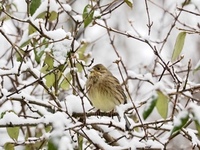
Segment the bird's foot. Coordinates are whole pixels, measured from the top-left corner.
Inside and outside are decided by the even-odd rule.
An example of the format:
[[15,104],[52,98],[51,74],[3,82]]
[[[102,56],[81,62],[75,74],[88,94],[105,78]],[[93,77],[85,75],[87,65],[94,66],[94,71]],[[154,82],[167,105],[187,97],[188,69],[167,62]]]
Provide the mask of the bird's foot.
[[100,115],[101,117],[101,112],[99,108],[95,113],[97,117],[98,119]]

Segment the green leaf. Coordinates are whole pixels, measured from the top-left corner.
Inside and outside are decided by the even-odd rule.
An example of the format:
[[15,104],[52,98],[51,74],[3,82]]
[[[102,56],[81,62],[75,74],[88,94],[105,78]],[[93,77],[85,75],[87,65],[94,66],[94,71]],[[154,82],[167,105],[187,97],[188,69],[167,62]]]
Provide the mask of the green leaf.
[[52,126],[50,125],[49,125],[45,127],[45,131],[48,132],[50,132],[52,130]]
[[[200,137],[200,123],[198,111],[199,111],[197,107],[196,109],[193,107],[189,107],[189,109],[188,109],[190,114],[192,114],[192,118],[194,121],[196,128],[197,132],[198,130],[198,134]],[[195,104],[194,103],[194,105],[195,105]]]
[[198,66],[194,69],[193,73],[198,72],[196,71],[200,70],[200,65]]
[[41,69],[41,72],[45,74],[49,72],[47,70],[48,66],[49,65],[44,65]]
[[143,115],[144,120],[148,118],[148,117],[151,113],[156,105],[157,100],[157,96],[152,96],[152,99],[146,103],[148,104],[146,105],[144,110]]
[[124,0],[124,1],[131,9],[133,6],[133,1],[131,0]]
[[50,74],[45,77],[46,81],[46,86],[48,87],[52,87],[54,85],[55,81],[55,77],[54,73],[52,73]]
[[14,150],[14,144],[9,143],[5,143],[4,146],[4,150]]
[[85,28],[92,22],[94,13],[94,10],[91,10],[91,5],[87,4],[89,5],[86,5],[83,11],[83,15],[82,15],[84,22],[84,26]]
[[52,69],[53,69],[53,65],[54,61],[53,58],[50,53],[47,52],[46,55],[44,62],[48,67],[47,70],[48,71]]
[[177,37],[173,52],[172,57],[172,61],[175,61],[179,56],[183,48],[185,40],[186,34],[186,32],[180,32]]
[[60,85],[61,88],[65,90],[69,89],[70,85],[68,81],[65,79],[64,78]]
[[28,39],[28,40],[21,44],[20,47],[21,48],[22,48],[29,44],[30,43],[30,39]]
[[83,150],[83,136],[79,135],[78,136],[78,148],[79,146],[78,150]]
[[36,18],[40,18],[44,19],[46,16],[46,10],[45,12],[41,12]]
[[31,16],[32,16],[40,5],[41,4],[41,0],[31,0],[30,7],[30,12]]
[[196,128],[197,132],[198,130],[198,134],[200,137],[200,125],[198,120],[194,120]]
[[57,19],[58,15],[58,13],[54,11],[53,10],[50,14],[49,21],[53,21]]
[[200,71],[200,61],[197,61],[199,62],[195,65],[193,73],[196,73],[199,69]]
[[2,119],[6,113],[8,111],[5,111],[1,113],[1,117],[0,118]]
[[43,39],[41,43],[39,44],[44,45],[42,47],[38,48],[37,48],[36,44],[37,46],[38,42],[37,40],[33,38],[32,41],[32,45],[34,48],[33,47],[35,56],[35,60],[39,65],[41,61],[44,61],[42,60],[41,59],[44,53],[45,54],[46,54],[45,51],[46,48],[48,48],[48,44],[46,43],[48,43],[46,39]]
[[48,150],[57,150],[58,149],[54,142],[52,141],[54,140],[49,140],[48,145]]
[[60,85],[59,84],[60,88],[61,88],[65,90],[69,89],[70,85],[69,81],[70,82],[72,78],[71,75],[71,73],[67,73],[66,75],[62,75],[63,77],[63,79]]
[[85,55],[85,51],[86,51],[89,44],[87,43],[86,43],[82,44],[82,45],[78,50],[79,59],[82,60],[86,60],[84,59],[89,58]]
[[28,35],[30,35],[36,32],[37,31],[33,26],[29,24],[28,29]]
[[182,7],[186,6],[187,5],[191,4],[191,0],[186,0],[182,3]]
[[159,90],[157,92],[158,97],[156,105],[157,110],[161,117],[165,119],[167,118],[168,110],[168,105],[169,99],[168,101],[168,96],[167,96],[164,94]]
[[7,132],[10,137],[11,138],[17,140],[19,135],[19,129],[21,128],[17,127],[7,127],[6,130],[7,128]]
[[187,111],[184,111],[180,113],[177,117],[176,121],[174,121],[175,125],[172,130],[171,132],[171,136],[172,135],[178,132],[179,131],[185,126],[189,119],[189,115]]
[[35,50],[37,49],[34,49],[35,59],[35,61],[39,64],[41,60],[42,55],[43,57],[44,51],[42,51],[39,53]]
[[[23,58],[22,59],[23,55],[25,55],[25,51],[22,50],[22,49],[20,49],[18,50],[19,53],[16,53],[16,58],[17,58],[17,61],[22,62],[23,61]],[[20,54],[19,54],[20,53]]]

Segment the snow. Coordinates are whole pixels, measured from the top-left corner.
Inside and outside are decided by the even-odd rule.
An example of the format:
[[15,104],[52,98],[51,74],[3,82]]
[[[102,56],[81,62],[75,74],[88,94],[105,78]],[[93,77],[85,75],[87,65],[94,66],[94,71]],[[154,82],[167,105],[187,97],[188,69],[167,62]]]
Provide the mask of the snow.
[[61,138],[58,145],[58,150],[67,150],[65,149],[70,150],[74,150],[73,146],[71,144],[71,140],[67,137],[65,136]]
[[47,10],[47,8],[49,8],[49,12],[56,11],[54,12],[58,12],[58,9],[59,7],[55,0],[49,0],[51,1],[47,0],[44,0],[39,7],[35,12],[32,17],[35,19],[42,13],[46,12]]
[[18,69],[20,65],[20,63],[18,62],[16,62],[14,67],[9,69],[10,68],[0,69],[0,74],[1,76],[6,75],[13,74],[17,74],[18,73]]
[[63,7],[65,11],[70,12],[72,9],[70,5],[68,4],[62,4],[62,8]]
[[159,149],[157,148],[163,149],[163,145],[157,141],[153,140],[148,140],[146,143],[146,147],[150,147],[151,149],[155,148]]
[[95,18],[100,17],[101,17],[101,13],[98,11],[94,11],[93,17]]
[[71,33],[69,32],[67,32],[61,28],[56,29],[51,31],[49,31],[45,28],[45,24],[44,20],[40,18],[39,19],[35,19],[34,21],[34,17],[30,17],[29,20],[43,33],[49,38],[55,41],[57,41],[62,40],[66,38],[67,39],[71,39]]
[[134,150],[136,148],[134,147],[140,148],[141,147],[145,147],[145,144],[141,142],[137,141],[139,140],[134,138],[128,143],[133,143],[135,144],[131,144],[131,150],[133,149]]
[[0,120],[0,124],[11,124],[12,126],[12,120],[16,120],[15,121],[16,124],[20,124],[22,120],[19,119],[17,115],[13,112],[8,112],[3,116],[3,120]]
[[196,133],[197,135],[196,130],[191,129],[187,129],[187,133],[191,136],[192,140],[192,145],[195,146],[200,145],[200,142],[197,136],[196,137]]
[[185,110],[183,111],[182,111],[176,116],[178,117],[174,117],[174,126],[180,126],[182,123],[181,119],[183,119],[187,117],[188,116],[188,112]]
[[83,20],[82,16],[80,15],[76,15],[72,16],[74,20],[78,22],[82,22]]
[[124,108],[125,105],[118,105],[120,106],[116,106],[116,111],[119,115],[120,122],[121,122],[124,127],[125,130],[126,121],[124,117],[124,111],[127,110],[125,106]]
[[200,116],[199,109],[200,111],[200,106],[197,105],[193,103],[189,103],[188,108],[188,112],[189,110],[190,114],[191,112],[195,120],[197,120],[200,125]]
[[132,78],[136,78],[140,80],[147,80],[148,82],[148,80],[152,82],[153,83],[154,83],[153,80],[152,74],[148,73],[147,73],[143,75],[144,74],[139,74],[133,71],[129,70],[128,71],[128,75]]
[[26,42],[30,39],[32,38],[30,37],[29,37],[28,33],[29,31],[28,30],[24,30],[23,36],[22,37],[19,43],[19,47],[20,46]]
[[111,146],[105,143],[103,139],[97,134],[96,130],[91,129],[89,130],[84,130],[84,133],[82,133],[88,135],[88,137],[91,141],[92,139],[92,142],[100,146],[104,149],[115,150],[119,150],[128,148],[130,146]]
[[68,36],[70,35],[64,31],[64,30],[60,28],[61,29],[57,29],[52,31],[47,31],[44,27],[43,25],[42,28],[43,30],[41,31],[45,32],[43,33],[52,39],[55,40],[60,40],[66,38]]
[[[72,114],[74,112],[78,113],[82,113],[85,108],[85,110],[87,113],[92,107],[88,99],[84,98],[83,99],[82,101],[80,98],[80,97],[73,95],[69,95],[65,97],[65,101],[66,101],[67,108],[66,108],[69,114]],[[83,105],[82,103],[83,100]]]
[[26,119],[26,120],[17,116],[14,112],[10,111],[12,112],[6,112],[2,119],[0,119],[0,123],[3,127],[4,124],[5,126],[8,125],[15,126],[13,125],[26,124],[30,124],[35,123],[33,124],[43,123],[41,119]]
[[116,129],[112,127],[108,128],[107,129],[107,125],[112,124],[113,126],[117,126],[118,127],[122,130],[126,129],[125,128],[125,122],[123,123],[120,121],[119,121],[117,117],[113,117],[115,118],[111,120],[113,121],[111,121],[110,117],[102,117],[100,116],[99,118],[95,116],[90,116],[92,117],[87,118],[86,122],[89,124],[97,124],[106,132],[110,132]]
[[[171,61],[171,55],[176,37],[180,31],[178,28],[188,29],[197,31],[198,16],[182,11],[181,14],[172,30],[170,28],[176,15],[180,12],[177,8],[181,6],[183,1],[148,1],[149,18],[144,4],[137,1],[134,2],[134,8],[130,9],[125,3],[116,8],[113,12],[108,12],[120,3],[117,2],[113,5],[108,1],[103,1],[100,3],[91,0],[91,4],[94,11],[95,24],[91,24],[86,28],[83,27],[82,11],[89,1],[84,0],[71,3],[67,3],[63,0],[59,1],[53,0],[42,0],[41,4],[33,15],[27,18],[27,3],[24,1],[12,0],[14,1],[6,1],[5,5],[10,4],[4,7],[13,18],[8,17],[6,14],[2,13],[0,31],[6,35],[0,34],[0,47],[1,51],[0,58],[0,113],[6,113],[0,120],[0,132],[2,136],[0,143],[0,149],[7,142],[13,142],[7,134],[5,126],[11,125],[24,126],[30,126],[31,133],[35,133],[35,128],[43,131],[41,137],[27,137],[30,141],[24,141],[26,132],[23,127],[20,130],[19,141],[14,142],[23,142],[27,144],[33,143],[38,139],[43,139],[57,138],[56,142],[59,146],[58,149],[74,149],[77,145],[76,141],[78,134],[84,136],[84,146],[88,146],[87,138],[104,149],[118,149],[129,148],[134,149],[141,147],[161,148],[166,149],[160,143],[166,144],[171,143],[170,136],[170,132],[174,126],[180,126],[183,118],[189,116],[191,121],[199,123],[200,119],[198,102],[199,100],[199,71],[189,72],[189,77],[186,86],[186,91],[182,92],[186,80],[188,59],[191,60],[192,66],[191,71],[197,68],[200,64],[198,52],[198,45],[199,37],[196,33],[188,34],[184,46],[182,53],[184,57],[182,61],[172,65]],[[68,76],[73,69],[77,74],[81,87],[84,88],[86,79],[84,71],[71,66],[77,65],[81,62],[85,66],[85,70],[89,67],[97,63],[105,64],[105,66],[116,66],[111,68],[124,87],[125,84],[130,92],[125,91],[127,97],[131,96],[140,116],[143,112],[157,95],[156,91],[159,90],[169,97],[169,115],[175,107],[177,112],[172,116],[174,120],[157,118],[156,113],[152,113],[148,120],[143,121],[147,130],[148,140],[143,140],[145,133],[131,102],[128,98],[128,104],[117,106],[116,111],[120,117],[120,121],[117,117],[99,116],[91,116],[86,118],[86,122],[82,122],[80,118],[73,115],[85,115],[82,113],[94,113],[93,107],[85,96],[88,92],[79,88],[76,81],[69,79],[72,86],[64,90],[59,86],[65,77],[62,76],[58,83],[58,87],[54,86],[48,89],[57,99],[61,105],[61,108],[56,105],[52,97],[44,88],[39,79],[45,83],[41,69],[44,65],[44,60],[48,52],[53,59],[53,68],[59,68],[63,65],[68,66],[61,74]],[[183,129],[189,135],[184,137],[187,141],[186,143],[181,140],[175,143],[179,143],[181,148],[186,144],[194,146],[200,145],[197,129],[193,126],[188,126]],[[189,4],[183,7],[183,9],[198,13],[200,2],[197,0],[192,0]],[[112,146],[106,143],[102,135],[107,133],[115,139],[120,138],[118,142],[120,146]],[[133,129],[129,131],[125,131],[125,125],[124,112],[129,110],[129,120]],[[48,8],[50,13],[58,13],[58,18],[54,20],[46,20],[45,13]],[[16,60],[16,49],[20,51],[23,50],[27,52],[22,61]],[[119,63],[125,82],[123,82],[116,65],[112,63],[117,60]],[[33,33],[29,34],[29,21],[38,29]],[[85,46],[84,58],[80,58],[79,49],[81,46]],[[53,128],[50,132],[46,132],[45,127],[46,124],[51,124]],[[44,52],[40,59],[39,63],[35,61],[35,57],[41,53]],[[154,54],[152,47],[158,50],[160,58]],[[182,83],[174,82],[173,73]],[[122,61],[128,72],[127,76],[120,62]],[[94,130],[93,125],[100,127],[102,131]],[[153,23],[151,28],[147,27],[148,21]],[[167,70],[162,61],[167,64],[171,72]],[[160,81],[158,81],[164,69],[165,73]],[[37,76],[36,78],[26,70],[30,70]],[[176,107],[174,101],[176,96],[178,97]],[[177,84],[181,85],[179,90],[177,93]],[[161,42],[168,36],[165,43]],[[87,149],[92,149],[92,143]],[[91,61],[94,57],[94,64]],[[102,7],[97,7],[99,3]],[[74,57],[69,58],[69,54]],[[108,6],[107,10],[102,12]],[[26,46],[22,47],[26,42]]]
[[[64,64],[65,60],[66,60],[67,54],[71,49],[70,47],[72,42],[72,40],[69,40],[65,39],[59,42],[54,43],[51,50],[53,50],[53,55],[56,61],[54,61],[54,65],[55,67],[61,64]],[[78,47],[78,44],[75,40],[75,47]]]
[[63,131],[65,130],[65,126],[67,126],[70,122],[70,120],[65,119],[68,117],[65,113],[61,112],[57,112],[54,114],[46,115],[44,119],[44,122],[49,123],[51,122],[54,129],[51,134],[51,135],[56,137],[59,136],[63,135]]
[[62,135],[64,130],[66,129],[64,128],[72,122],[66,118],[68,117],[65,113],[59,112],[54,113],[56,114],[43,115],[45,116],[38,119],[34,119],[30,118],[25,119],[21,117],[18,117],[14,112],[10,111],[11,112],[6,112],[2,119],[0,119],[0,122],[1,126],[6,125],[4,126],[9,125],[13,126],[22,124],[36,124],[34,125],[41,124],[45,124],[47,125],[52,124],[54,129],[55,129],[54,132],[51,133],[51,135],[56,135],[54,136]]

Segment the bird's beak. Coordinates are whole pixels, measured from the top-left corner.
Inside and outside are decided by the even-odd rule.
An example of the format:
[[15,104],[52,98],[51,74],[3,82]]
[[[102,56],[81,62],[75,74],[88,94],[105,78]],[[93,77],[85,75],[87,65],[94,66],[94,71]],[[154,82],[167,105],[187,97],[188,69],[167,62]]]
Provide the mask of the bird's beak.
[[95,69],[91,68],[87,70],[91,73],[95,71],[93,70]]
[[95,74],[95,70],[92,68],[88,69],[89,73],[90,71],[90,76],[93,76]]

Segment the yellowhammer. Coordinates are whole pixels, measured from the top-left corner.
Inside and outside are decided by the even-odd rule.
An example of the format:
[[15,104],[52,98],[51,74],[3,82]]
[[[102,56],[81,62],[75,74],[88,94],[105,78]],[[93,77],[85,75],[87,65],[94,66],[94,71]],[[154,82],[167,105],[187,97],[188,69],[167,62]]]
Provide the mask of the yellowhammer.
[[[114,110],[114,109],[116,105],[124,104],[126,101],[126,96],[124,93],[124,91],[117,78],[113,76],[111,72],[105,67],[101,64],[96,64],[98,65],[93,66],[91,70],[90,69],[90,74],[88,79],[86,83],[86,87],[88,94],[88,96],[90,100],[94,107],[102,111],[107,112]],[[124,115],[126,122],[126,127],[128,127],[131,125],[130,124],[126,116]]]

